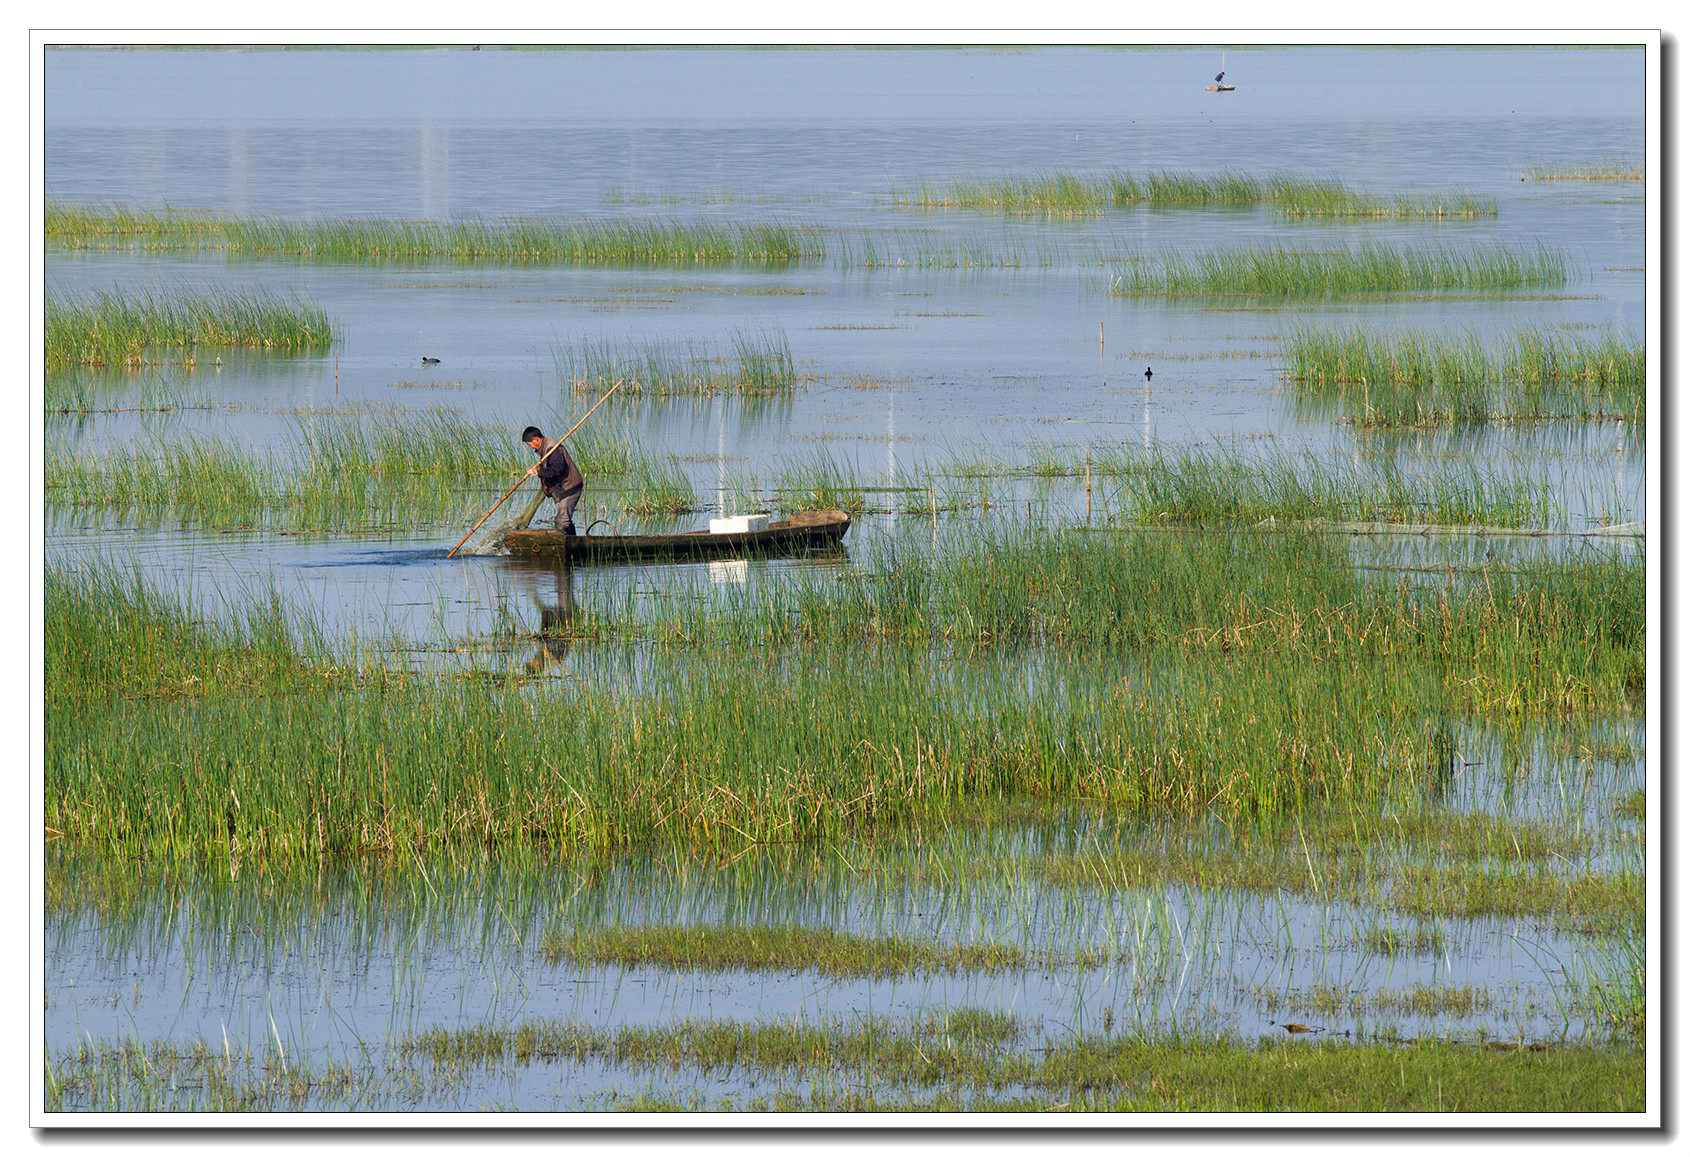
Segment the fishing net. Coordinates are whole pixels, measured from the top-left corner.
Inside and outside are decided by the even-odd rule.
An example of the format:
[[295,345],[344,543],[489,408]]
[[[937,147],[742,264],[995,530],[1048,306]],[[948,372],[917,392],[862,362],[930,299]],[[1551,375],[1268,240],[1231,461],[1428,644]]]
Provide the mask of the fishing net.
[[482,538],[466,552],[478,555],[494,555],[508,553],[505,543],[506,536],[510,531],[528,528],[545,497],[544,491],[537,491],[527,506],[514,517],[495,526],[483,534]]

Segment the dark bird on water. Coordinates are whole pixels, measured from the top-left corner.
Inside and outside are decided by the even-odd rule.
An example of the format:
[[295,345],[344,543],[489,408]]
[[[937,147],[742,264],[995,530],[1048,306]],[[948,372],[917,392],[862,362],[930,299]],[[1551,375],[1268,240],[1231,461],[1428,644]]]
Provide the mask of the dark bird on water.
[[422,359],[422,364],[426,366],[431,365],[438,365],[441,360],[437,358],[424,356]]
[[1214,81],[1218,84],[1223,80],[1225,74],[1223,69],[1223,71],[1217,74]]
[[1147,366],[1144,375],[1147,382],[1150,381],[1153,375],[1151,368]]

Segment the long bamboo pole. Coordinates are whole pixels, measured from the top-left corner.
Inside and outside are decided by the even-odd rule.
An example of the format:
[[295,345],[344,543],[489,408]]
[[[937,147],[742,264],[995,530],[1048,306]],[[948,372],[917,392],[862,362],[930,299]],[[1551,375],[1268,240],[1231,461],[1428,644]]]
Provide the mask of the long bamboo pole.
[[[447,558],[453,557],[458,549],[474,534],[527,478],[529,474],[525,473],[507,490],[493,506],[448,553]],[[535,470],[556,449],[579,429],[599,406],[613,394],[624,382],[619,378],[613,385],[575,425],[544,454],[536,465]]]

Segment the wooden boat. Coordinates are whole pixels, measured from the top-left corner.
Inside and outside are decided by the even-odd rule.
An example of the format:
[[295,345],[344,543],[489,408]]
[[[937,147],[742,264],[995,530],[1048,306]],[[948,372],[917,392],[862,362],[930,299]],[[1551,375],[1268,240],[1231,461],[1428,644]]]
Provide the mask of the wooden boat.
[[1235,91],[1236,85],[1216,85],[1212,84],[1205,87],[1205,91],[1212,92],[1226,92]]
[[507,532],[504,541],[512,556],[563,558],[573,562],[606,562],[652,560],[693,560],[752,555],[781,555],[801,549],[837,544],[850,525],[851,517],[842,510],[799,511],[786,520],[770,522],[764,530],[714,534],[704,530],[673,534],[569,536],[555,530],[526,529]]

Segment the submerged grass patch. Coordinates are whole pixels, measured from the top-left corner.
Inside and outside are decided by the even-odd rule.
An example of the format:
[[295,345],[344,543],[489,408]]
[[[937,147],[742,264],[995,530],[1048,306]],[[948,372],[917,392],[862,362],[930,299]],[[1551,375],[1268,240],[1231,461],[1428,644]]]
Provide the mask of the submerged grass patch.
[[1471,333],[1459,336],[1412,331],[1376,336],[1362,330],[1330,331],[1298,327],[1284,347],[1285,369],[1305,397],[1338,399],[1355,422],[1372,425],[1414,425],[1451,421],[1485,421],[1495,418],[1523,419],[1644,420],[1646,399],[1646,347],[1634,335],[1610,329],[1596,335],[1564,334],[1541,328],[1524,328],[1490,344]]
[[[1586,853],[1582,837],[1540,824],[1536,837],[1543,850],[1510,846],[1507,821],[1480,818],[1495,836],[1489,848],[1454,849],[1424,837],[1354,838],[1343,822],[1361,812],[1316,817],[1307,826],[1268,822],[1265,833],[1248,833],[1225,843],[1196,838],[1152,840],[1134,848],[1044,856],[1026,860],[1019,869],[1048,884],[1118,891],[1175,886],[1206,891],[1238,891],[1318,897],[1401,914],[1419,921],[1488,918],[1530,919],[1586,934],[1614,935],[1641,931],[1646,912],[1642,875],[1627,870],[1611,873],[1572,867]],[[1383,956],[1416,955],[1439,951],[1444,934],[1423,924],[1408,930],[1391,926],[1367,930],[1361,946],[1370,953]],[[1427,821],[1457,829],[1474,819],[1429,806],[1420,813]],[[1434,786],[1441,776],[1429,768],[1425,782]]]
[[1346,250],[1322,250],[1265,245],[1188,253],[1170,252],[1125,264],[1111,277],[1109,292],[1120,295],[1188,296],[1334,297],[1421,292],[1474,291],[1493,292],[1562,287],[1570,275],[1565,256],[1545,245],[1477,245],[1462,249],[1444,246],[1396,247],[1372,241]]
[[217,291],[205,295],[186,291],[144,290],[126,294],[94,291],[68,295],[48,294],[45,313],[45,365],[49,373],[76,367],[118,366],[131,369],[167,361],[192,364],[198,350],[245,349],[308,353],[329,349],[334,337],[330,319],[322,307],[302,299],[286,300],[266,292]]
[[825,929],[767,925],[723,927],[700,925],[689,927],[650,926],[582,929],[546,937],[542,952],[552,964],[567,960],[627,967],[655,966],[670,970],[812,970],[829,977],[898,978],[921,972],[995,972],[1025,969],[1033,962],[1029,952],[1018,946],[984,943],[949,945],[905,938],[852,936]]
[[191,409],[210,409],[207,395],[187,382],[150,374],[137,383],[128,372],[123,373],[124,381],[113,381],[113,374],[72,371],[47,374],[43,384],[43,410],[49,418],[111,413],[161,413]]
[[[990,1009],[961,1008],[912,1017],[766,1021],[688,1020],[666,1026],[607,1028],[554,1019],[431,1030],[398,1039],[379,1062],[312,1064],[271,1054],[233,1053],[208,1041],[84,1043],[46,1056],[46,1110],[52,1112],[379,1110],[413,1109],[420,1094],[454,1103],[533,1066],[603,1064],[612,1070],[612,1091],[593,1097],[592,1109],[629,1111],[934,1112],[1571,1112],[1642,1113],[1647,1107],[1647,1056],[1625,1046],[1570,1046],[1495,1050],[1463,1043],[1318,1040],[1235,1041],[1180,1037],[1096,1036],[1053,1043],[1013,1017]],[[653,1091],[650,1074],[752,1074],[775,1085],[766,1092],[711,1099],[699,1093]],[[616,1078],[634,1078],[639,1090],[615,1091]],[[582,1108],[566,1097],[557,1108]]]
[[448,260],[538,263],[631,265],[688,265],[708,263],[780,264],[826,257],[826,246],[818,230],[776,222],[737,224],[643,220],[560,220],[547,218],[441,221],[332,219],[311,221],[226,216],[207,211],[158,210],[55,204],[46,209],[47,243],[74,248],[118,248],[157,252],[215,250],[232,256],[304,258],[345,261],[419,261]]

